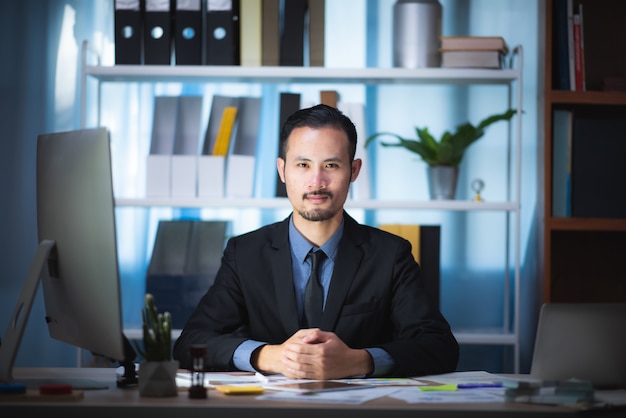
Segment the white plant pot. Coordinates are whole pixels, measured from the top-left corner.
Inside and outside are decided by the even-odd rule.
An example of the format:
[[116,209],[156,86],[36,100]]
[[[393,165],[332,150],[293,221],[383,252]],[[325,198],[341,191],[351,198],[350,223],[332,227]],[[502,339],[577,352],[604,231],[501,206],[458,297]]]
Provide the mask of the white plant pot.
[[151,361],[144,361],[140,363],[138,374],[138,390],[141,397],[166,397],[177,396],[176,374],[178,370],[179,364],[177,360],[159,362]]

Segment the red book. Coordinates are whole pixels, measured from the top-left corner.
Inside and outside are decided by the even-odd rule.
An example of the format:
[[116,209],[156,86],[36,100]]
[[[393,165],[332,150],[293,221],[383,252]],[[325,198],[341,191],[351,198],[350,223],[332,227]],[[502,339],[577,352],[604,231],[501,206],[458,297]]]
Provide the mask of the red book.
[[574,17],[573,27],[574,43],[575,75],[575,91],[584,91],[584,81],[583,58],[583,49],[582,32],[580,16],[579,14],[575,14]]

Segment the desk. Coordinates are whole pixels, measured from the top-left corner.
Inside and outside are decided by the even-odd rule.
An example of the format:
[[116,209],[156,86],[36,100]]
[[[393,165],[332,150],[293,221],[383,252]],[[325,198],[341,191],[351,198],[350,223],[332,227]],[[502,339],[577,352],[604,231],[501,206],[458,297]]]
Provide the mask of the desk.
[[[385,397],[360,405],[334,405],[308,404],[259,400],[254,396],[229,396],[210,389],[208,399],[198,400],[189,399],[186,392],[180,392],[177,397],[163,398],[141,398],[136,389],[118,389],[115,385],[115,368],[19,368],[14,371],[15,379],[50,378],[66,379],[79,378],[105,382],[111,385],[109,389],[84,391],[84,397],[78,400],[46,402],[0,401],[0,417],[43,416],[93,418],[104,417],[123,418],[127,417],[174,418],[200,417],[205,418],[227,417],[276,418],[305,418],[309,417],[322,418],[345,417],[373,418],[420,417],[544,417],[577,416],[576,412],[571,408],[536,405],[502,403],[494,404],[409,404],[399,400]],[[623,417],[626,412],[622,409],[613,415]],[[626,398],[626,390],[619,395]],[[609,416],[603,412],[602,416]]]

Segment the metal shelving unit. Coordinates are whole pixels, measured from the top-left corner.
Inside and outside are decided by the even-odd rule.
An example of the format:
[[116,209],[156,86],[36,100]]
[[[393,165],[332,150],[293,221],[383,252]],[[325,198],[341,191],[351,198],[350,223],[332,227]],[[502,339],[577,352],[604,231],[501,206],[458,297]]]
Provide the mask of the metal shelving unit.
[[[523,51],[519,45],[514,50],[511,68],[498,70],[488,69],[453,69],[437,68],[415,69],[393,68],[365,68],[283,67],[195,66],[140,66],[128,65],[112,66],[86,65],[87,44],[83,44],[81,106],[81,123],[84,128],[87,104],[86,85],[88,78],[98,82],[98,114],[100,114],[100,101],[101,89],[108,83],[221,83],[225,82],[271,84],[287,83],[308,84],[366,85],[371,86],[396,85],[502,85],[507,87],[509,106],[517,109],[517,116],[510,126],[508,174],[509,180],[508,200],[499,202],[447,201],[437,200],[423,201],[401,200],[348,200],[345,207],[375,211],[395,209],[407,210],[476,211],[492,211],[505,213],[507,217],[507,252],[503,316],[504,328],[468,330],[453,330],[460,344],[508,345],[513,347],[513,361],[515,374],[519,372],[520,219],[522,98],[522,83]],[[191,198],[163,198],[125,197],[116,199],[116,205],[126,207],[140,207],[266,209],[290,209],[289,201],[284,198],[247,198],[243,199],[227,198],[213,199]],[[509,285],[510,281],[509,266],[513,266],[513,288]],[[132,335],[135,330],[127,330]],[[512,253],[513,261],[508,257]]]

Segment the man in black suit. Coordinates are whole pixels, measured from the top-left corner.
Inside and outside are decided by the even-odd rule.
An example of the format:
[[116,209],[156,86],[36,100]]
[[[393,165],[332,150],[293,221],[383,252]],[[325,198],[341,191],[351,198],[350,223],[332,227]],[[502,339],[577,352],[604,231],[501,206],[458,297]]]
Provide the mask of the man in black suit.
[[[419,266],[412,256],[408,241],[375,228],[359,224],[343,210],[351,182],[357,178],[363,161],[355,158],[357,139],[355,127],[349,119],[336,109],[324,104],[294,112],[285,123],[280,132],[280,155],[277,161],[278,174],[285,185],[294,211],[287,219],[229,240],[213,285],[202,298],[174,345],[174,356],[183,368],[192,368],[190,349],[192,344],[206,344],[208,348],[206,361],[208,370],[241,370],[280,373],[292,378],[331,379],[359,376],[413,376],[454,371],[458,360],[458,345],[447,322],[426,294]],[[320,319],[313,318],[316,304],[309,301],[307,285],[312,260],[308,255],[311,250],[322,250],[321,269],[317,269],[322,295],[318,301]],[[314,276],[310,283],[318,283]]]

